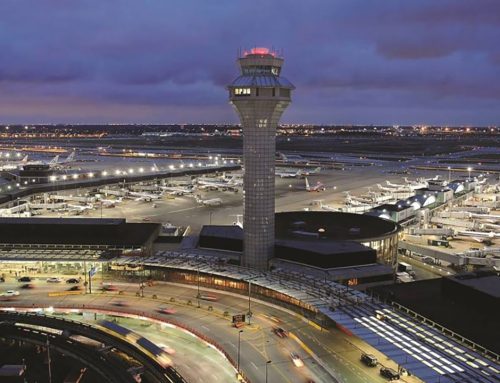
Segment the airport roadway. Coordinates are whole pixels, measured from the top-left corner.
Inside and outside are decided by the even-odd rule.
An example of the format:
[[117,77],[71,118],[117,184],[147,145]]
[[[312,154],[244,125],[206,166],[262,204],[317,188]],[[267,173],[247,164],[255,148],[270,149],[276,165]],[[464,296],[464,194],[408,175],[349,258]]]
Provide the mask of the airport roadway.
[[[252,302],[252,323],[242,328],[240,348],[240,368],[251,382],[264,382],[266,361],[272,361],[268,366],[268,381],[275,383],[284,382],[291,383],[320,382],[373,383],[386,381],[378,374],[379,368],[368,368],[359,361],[361,350],[377,354],[380,364],[394,368],[395,364],[363,342],[334,329],[326,331],[307,323],[296,314],[265,304]],[[65,283],[47,283],[45,279],[35,281],[33,290],[19,289],[20,284],[11,277],[0,285],[1,291],[17,288],[21,295],[10,301],[0,301],[3,307],[22,306],[89,307],[123,312],[127,311],[146,316],[163,316],[165,320],[174,321],[202,333],[220,345],[236,362],[238,351],[238,330],[231,325],[229,318],[222,315],[225,310],[231,315],[248,311],[248,300],[244,297],[213,292],[219,299],[215,302],[200,301],[201,307],[197,308],[196,287],[159,283],[144,290],[145,298],[135,297],[139,289],[138,284],[122,283],[114,284],[125,293],[121,295],[115,292],[81,295],[49,296],[49,292],[65,291],[72,286]],[[237,381],[226,374],[231,369],[228,362],[223,362],[212,355],[208,357],[202,352],[195,352],[181,343],[186,341],[185,337],[170,336],[167,344],[175,349],[184,350],[173,356],[174,364],[178,371],[190,381],[209,382],[226,382]],[[290,356],[291,351],[299,354],[304,363],[303,367],[295,367]],[[277,325],[290,332],[288,337],[280,338],[271,331]],[[175,314],[157,314],[157,308],[164,305],[175,310]],[[416,377],[405,377],[404,381],[417,382]],[[158,331],[151,340],[162,341]],[[99,287],[97,279],[93,286]],[[208,310],[209,305],[213,306],[213,311]],[[152,299],[152,295],[157,295],[157,299]],[[186,303],[190,300],[192,305]]]

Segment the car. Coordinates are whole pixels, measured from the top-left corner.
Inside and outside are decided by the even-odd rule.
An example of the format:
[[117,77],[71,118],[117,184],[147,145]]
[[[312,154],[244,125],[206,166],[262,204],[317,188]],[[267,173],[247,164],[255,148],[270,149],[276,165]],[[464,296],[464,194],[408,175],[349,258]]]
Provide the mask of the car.
[[19,277],[18,282],[31,282],[32,280],[32,278],[27,276],[25,276],[20,278]]
[[360,360],[366,365],[370,367],[374,367],[378,364],[378,360],[377,359],[374,355],[370,354],[363,353],[361,356]]
[[32,289],[36,287],[33,284],[29,283],[25,284],[24,284],[20,286],[23,289]]
[[386,378],[391,381],[396,380],[398,380],[400,377],[399,373],[394,370],[390,368],[384,367],[383,366],[380,370],[380,375]]
[[78,291],[82,290],[82,287],[78,285],[74,286],[73,286],[68,289],[68,291]]
[[175,314],[176,310],[175,310],[171,308],[163,307],[159,307],[157,310],[158,313],[165,314]]
[[165,344],[163,344],[159,343],[158,345],[162,350],[171,355],[175,354],[175,350],[171,347]]
[[110,284],[106,284],[102,286],[102,290],[105,291],[116,291],[119,289],[115,286]]
[[76,284],[81,282],[81,280],[76,278],[69,278],[71,279],[67,279],[66,282],[66,283],[71,284]]
[[1,296],[8,297],[18,296],[20,294],[19,291],[15,290],[8,290],[4,292],[5,293],[0,294]]
[[4,277],[0,277],[0,282],[5,282],[5,278]]
[[276,327],[272,330],[278,337],[282,338],[286,338],[288,335],[287,331],[280,327]]
[[62,281],[61,278],[55,277],[50,277],[46,279],[47,283],[60,283]]
[[291,358],[293,363],[296,367],[303,367],[304,365],[303,361],[302,360],[298,354],[291,352],[293,353],[290,353]]
[[216,296],[208,294],[200,294],[198,297],[199,299],[211,301],[217,301],[218,298]]
[[128,303],[124,301],[115,301],[110,304],[117,307],[127,307],[128,305]]

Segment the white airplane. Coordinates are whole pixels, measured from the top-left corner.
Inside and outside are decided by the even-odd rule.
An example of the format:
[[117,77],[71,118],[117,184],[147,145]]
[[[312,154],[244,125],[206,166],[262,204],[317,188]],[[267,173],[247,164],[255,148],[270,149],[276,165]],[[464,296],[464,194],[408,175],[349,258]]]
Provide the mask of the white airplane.
[[103,207],[113,207],[117,204],[123,202],[123,198],[121,197],[117,199],[101,199],[99,200]]
[[162,194],[155,194],[149,193],[137,192],[129,191],[127,196],[133,197],[135,201],[151,202],[155,200],[159,200],[162,198]]
[[48,165],[52,168],[58,165],[58,163],[60,155],[56,155],[53,159],[47,162],[45,161],[29,161],[23,164],[24,165]]
[[319,192],[324,191],[326,190],[326,186],[322,183],[319,180],[316,185],[312,186],[310,186],[309,182],[307,177],[306,176],[305,181],[306,191],[311,192]]
[[317,167],[311,170],[305,169],[300,169],[298,170],[299,174],[299,176],[308,176],[314,174],[319,174],[321,171],[321,167]]
[[399,184],[395,184],[390,182],[390,181],[387,180],[385,181],[388,187],[392,188],[396,188],[401,189],[408,188],[408,186],[407,185]]
[[363,207],[373,206],[373,204],[363,198],[352,196],[350,195],[349,191],[345,192],[344,191],[345,197],[345,201],[346,205],[351,206],[365,206]]
[[73,211],[82,212],[93,209],[93,205],[78,205],[68,204],[67,206],[69,211],[70,210]]
[[127,195],[128,191],[123,189],[118,190],[106,188],[102,188],[104,189],[99,189],[99,193],[103,193],[105,196],[112,195],[120,197],[124,197]]
[[27,154],[24,158],[19,161],[10,161],[8,162],[4,165],[0,166],[0,170],[11,170],[16,169],[20,166],[28,164],[28,156]]
[[415,181],[408,180],[405,176],[404,180],[410,189],[414,190],[417,189],[424,188],[428,187],[428,182],[424,179],[419,179]]
[[209,199],[205,200],[202,199],[198,196],[196,196],[196,202],[201,204],[205,206],[220,206],[222,203],[222,199],[218,198]]
[[317,200],[318,203],[319,201],[319,205],[320,209],[328,211],[334,211],[336,212],[341,211],[337,208],[335,208],[331,206],[323,204],[323,200]]
[[368,194],[372,202],[378,203],[383,202],[387,202],[395,199],[394,198],[392,195],[380,194],[375,192],[369,191]]
[[275,175],[280,177],[281,178],[292,178],[310,176],[308,175],[316,174],[320,173],[322,167],[318,167],[312,170],[304,169],[294,169],[286,170],[288,169],[279,170],[275,172]]
[[385,187],[380,184],[377,184],[377,186],[380,190],[389,192],[394,193],[406,193],[411,191],[411,189],[409,188],[403,188],[389,187]]
[[275,175],[280,177],[281,178],[295,178],[299,176],[299,174],[300,170],[292,171],[282,170],[284,171],[277,171],[276,170]]
[[192,184],[190,188],[190,186],[185,187],[175,186],[160,186],[160,190],[167,192],[167,194],[172,195],[182,196],[184,195],[193,193],[196,189]]
[[74,162],[75,156],[76,155],[75,151],[72,151],[67,157],[59,162],[59,164],[66,164]]
[[208,189],[212,188],[217,190],[221,189],[222,190],[230,190],[237,191],[239,184],[236,180],[232,179],[226,182],[218,179],[209,178],[205,177],[199,177],[196,181],[200,188],[201,189]]
[[286,163],[292,163],[297,164],[302,163],[307,164],[309,161],[301,156],[299,155],[286,155],[282,153],[278,153],[278,154],[282,160]]
[[465,236],[470,237],[476,241],[480,243],[484,243],[489,242],[493,239],[496,238],[500,238],[500,233],[490,232],[468,231],[458,231],[454,234],[461,236]]

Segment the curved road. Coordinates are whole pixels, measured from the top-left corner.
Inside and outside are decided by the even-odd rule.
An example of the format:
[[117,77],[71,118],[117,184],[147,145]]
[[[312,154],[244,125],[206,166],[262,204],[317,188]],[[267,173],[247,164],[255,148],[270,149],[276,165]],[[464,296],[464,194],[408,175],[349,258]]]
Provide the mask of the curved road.
[[[269,382],[305,383],[310,379],[316,382],[335,382],[334,376],[341,382],[355,383],[360,382],[373,383],[386,381],[378,375],[378,368],[366,368],[359,360],[361,349],[375,353],[382,364],[394,368],[395,364],[389,361],[367,345],[356,338],[350,337],[335,329],[325,331],[305,322],[302,318],[295,314],[267,304],[252,302],[253,317],[250,326],[245,326],[241,334],[240,353],[240,365],[243,372],[253,383],[266,381],[264,376],[266,361],[272,361],[268,366]],[[201,307],[197,308],[196,289],[191,286],[159,283],[152,287],[145,287],[145,298],[136,297],[139,285],[127,283],[116,283],[125,294],[111,293],[86,295],[48,296],[49,291],[60,292],[67,290],[69,286],[64,283],[49,284],[40,279],[32,290],[19,290],[21,294],[13,301],[0,302],[2,306],[29,305],[66,307],[87,305],[121,311],[129,310],[154,316],[159,306],[167,306],[176,309],[176,314],[164,316],[166,320],[173,320],[201,332],[222,346],[233,359],[237,361],[238,337],[239,330],[231,326],[230,319],[221,314],[227,310],[231,315],[248,311],[248,300],[244,297],[225,294],[221,292],[214,293],[219,299],[215,302],[200,301]],[[280,338],[272,332],[276,318],[280,321],[279,325],[292,334],[286,338]],[[297,352],[305,362],[303,367],[295,367],[290,357],[291,352]],[[20,283],[8,281],[2,284],[4,290],[18,288]],[[200,374],[200,382],[217,381],[204,374]],[[183,376],[185,364],[179,363],[176,367]],[[113,306],[119,302],[128,302],[128,306]],[[417,381],[412,378],[405,378],[408,382]],[[213,311],[208,310],[209,305],[213,305]],[[170,302],[170,298],[175,298],[175,302]],[[158,299],[151,299],[154,294]],[[190,300],[192,305],[186,304]]]

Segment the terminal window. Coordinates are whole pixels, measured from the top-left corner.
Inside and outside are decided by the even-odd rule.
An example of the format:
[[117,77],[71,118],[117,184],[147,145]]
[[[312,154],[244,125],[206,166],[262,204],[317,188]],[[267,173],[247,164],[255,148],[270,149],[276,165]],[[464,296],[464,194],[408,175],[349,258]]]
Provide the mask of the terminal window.
[[234,90],[234,94],[237,96],[247,96],[251,94],[251,89],[249,88],[235,88]]

